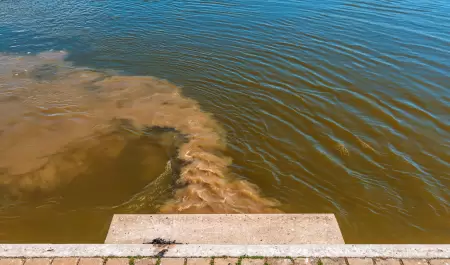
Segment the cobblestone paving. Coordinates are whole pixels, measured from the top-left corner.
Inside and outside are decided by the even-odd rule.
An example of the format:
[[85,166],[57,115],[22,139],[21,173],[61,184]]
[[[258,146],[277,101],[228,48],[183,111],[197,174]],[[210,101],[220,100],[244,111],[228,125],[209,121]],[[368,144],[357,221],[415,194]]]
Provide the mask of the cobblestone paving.
[[369,258],[288,258],[290,257],[280,258],[249,257],[233,258],[220,257],[222,258],[29,258],[25,259],[13,258],[0,258],[0,265],[450,265],[450,259],[432,259],[428,260],[422,259],[407,259],[377,258],[375,259]]

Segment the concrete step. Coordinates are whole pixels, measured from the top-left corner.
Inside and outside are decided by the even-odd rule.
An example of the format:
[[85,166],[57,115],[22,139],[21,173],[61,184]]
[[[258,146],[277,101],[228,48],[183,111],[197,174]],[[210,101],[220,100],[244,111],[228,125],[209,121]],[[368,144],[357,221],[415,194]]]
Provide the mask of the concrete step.
[[168,214],[157,214],[153,215],[114,215],[105,243],[112,244],[131,244],[154,243],[161,239],[167,242],[175,242],[181,244],[223,244],[246,245],[271,245],[294,244],[340,244],[345,243],[334,214]]

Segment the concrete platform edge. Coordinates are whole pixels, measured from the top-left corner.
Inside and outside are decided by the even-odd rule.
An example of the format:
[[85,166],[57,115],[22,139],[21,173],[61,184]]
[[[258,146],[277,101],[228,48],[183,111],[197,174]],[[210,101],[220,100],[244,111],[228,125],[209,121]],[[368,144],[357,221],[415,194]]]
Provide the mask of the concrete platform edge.
[[134,214],[114,214],[105,243],[110,244],[140,244],[151,241],[156,238],[163,238],[185,244],[216,244],[239,245],[265,244],[269,245],[286,244],[341,244],[345,243],[337,221],[334,214],[146,214],[142,215]]
[[0,258],[13,257],[21,257],[25,258],[38,257],[173,257],[177,258],[196,257],[218,257],[225,256],[230,257],[253,256],[276,257],[328,257],[332,258],[336,257],[373,258],[381,257],[398,258],[421,258],[425,259],[450,258],[450,244],[442,245],[353,245],[349,244],[323,245],[206,245],[175,245],[161,246],[137,244],[0,244]]

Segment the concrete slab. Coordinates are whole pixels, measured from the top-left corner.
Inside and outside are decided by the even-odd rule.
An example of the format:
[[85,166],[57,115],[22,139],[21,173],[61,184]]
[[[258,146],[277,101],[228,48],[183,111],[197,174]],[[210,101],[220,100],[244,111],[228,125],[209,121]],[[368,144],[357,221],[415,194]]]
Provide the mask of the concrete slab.
[[350,258],[348,259],[347,260],[349,265],[374,265],[374,263],[373,259],[367,258]]
[[18,258],[14,259],[0,259],[0,265],[21,265],[25,262],[21,259]]
[[347,245],[343,244],[333,245],[324,244],[320,245],[313,244],[293,245],[209,245],[205,244],[199,245],[178,245],[158,246],[142,244],[85,244],[81,245],[75,244],[0,244],[0,258],[6,258],[73,257],[82,257],[77,265],[90,265],[95,263],[86,263],[85,260],[98,261],[99,265],[103,264],[102,259],[85,259],[89,257],[159,257],[162,248],[166,249],[163,256],[174,258],[196,257],[254,257],[258,256],[267,257],[287,257],[328,258],[375,258],[430,259],[430,265],[449,265],[450,253],[450,245]]
[[190,258],[186,260],[186,265],[211,265],[211,258]]
[[133,263],[136,265],[156,265],[157,263],[157,259],[149,258],[135,258],[137,259],[133,259]]
[[78,258],[54,258],[51,264],[54,265],[77,265],[78,263]]
[[345,258],[324,258],[320,259],[323,265],[346,265],[346,263]]
[[263,258],[259,259],[243,258],[241,261],[241,265],[264,265],[265,263],[265,259]]
[[186,258],[162,258],[160,261],[160,265],[184,265],[186,260],[184,259]]
[[26,259],[25,261],[25,265],[50,265],[52,261],[51,259],[47,258],[34,258],[30,259]]
[[266,264],[269,265],[293,265],[293,260],[292,260],[288,258],[270,258],[266,259]]
[[428,263],[426,259],[404,259],[402,260],[403,264],[404,265],[428,265]]
[[106,261],[105,265],[129,265],[129,259],[127,258],[110,258]]
[[102,258],[83,258],[79,260],[78,265],[103,265],[104,261]]
[[158,238],[177,242],[183,244],[238,244],[243,245],[250,244],[254,245],[261,244],[339,244],[344,243],[337,221],[333,214],[204,214],[177,214],[167,215],[159,214],[157,215],[114,215],[105,243],[112,244],[130,244],[149,243]]
[[380,259],[375,259],[375,265],[401,265],[401,263],[398,259],[386,258],[382,258]]
[[450,259],[443,259],[439,260],[430,260],[430,264],[433,265],[450,265]]
[[215,258],[214,261],[214,265],[237,265],[238,263],[238,259],[236,258]]
[[320,259],[316,258],[302,257],[304,258],[295,258],[294,261],[294,265],[318,265]]

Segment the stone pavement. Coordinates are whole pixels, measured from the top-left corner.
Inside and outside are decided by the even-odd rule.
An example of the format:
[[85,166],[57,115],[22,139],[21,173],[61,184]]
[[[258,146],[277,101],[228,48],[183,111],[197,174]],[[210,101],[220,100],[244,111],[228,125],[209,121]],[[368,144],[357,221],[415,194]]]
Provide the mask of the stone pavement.
[[18,258],[0,258],[0,265],[450,265],[450,259],[396,259],[388,258],[384,259],[378,258],[373,259],[371,258],[275,258],[253,257],[229,258],[224,257],[214,258],[141,258],[143,257],[136,258],[131,257],[127,258],[28,258],[24,259]]

